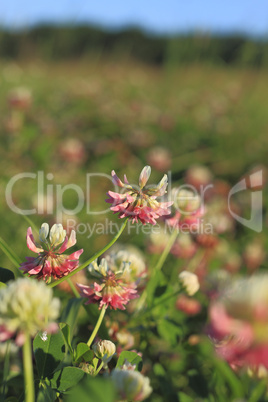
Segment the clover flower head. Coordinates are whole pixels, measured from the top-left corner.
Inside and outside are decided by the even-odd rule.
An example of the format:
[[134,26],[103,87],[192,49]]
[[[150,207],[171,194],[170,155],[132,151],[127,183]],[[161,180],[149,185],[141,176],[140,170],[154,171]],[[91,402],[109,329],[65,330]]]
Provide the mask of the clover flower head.
[[257,367],[263,365],[268,369],[268,301],[268,275],[257,275],[249,278],[237,280],[225,290],[221,298],[213,302],[210,308],[210,324],[209,333],[214,339],[216,346],[217,353],[222,357],[229,362],[231,366],[241,365]]
[[166,174],[164,176],[157,186],[146,186],[148,180],[151,174],[151,170],[150,166],[145,166],[142,171],[139,178],[139,186],[130,185],[125,175],[124,183],[119,179],[114,171],[112,171],[112,178],[115,185],[125,190],[125,193],[117,193],[110,191],[106,194],[110,197],[105,201],[113,205],[109,208],[115,213],[119,213],[119,218],[129,217],[132,221],[132,223],[140,221],[143,224],[149,223],[155,225],[157,219],[161,216],[169,215],[170,213],[169,207],[171,206],[173,202],[158,202],[157,198],[162,196],[166,193],[166,189],[168,182]]
[[181,284],[184,288],[186,292],[189,296],[193,296],[199,289],[200,285],[199,286],[199,281],[197,275],[191,272],[187,271],[182,271],[179,275],[179,279]]
[[110,361],[115,354],[116,352],[116,348],[114,343],[108,340],[100,340],[92,345],[92,348],[94,352],[96,357],[102,360],[105,365]]
[[38,331],[54,331],[58,327],[54,321],[59,316],[60,303],[59,299],[53,297],[53,293],[51,289],[46,286],[43,282],[39,282],[26,278],[20,278],[15,281],[9,282],[7,286],[0,289],[0,340],[4,341],[12,337],[16,336],[16,341],[19,345],[24,343],[24,335],[29,335],[33,337]]
[[119,369],[126,370],[130,370],[134,371],[136,370],[136,366],[135,364],[131,364],[127,359],[125,359],[123,365],[119,367],[121,368]]
[[128,369],[115,369],[112,371],[111,378],[114,383],[117,390],[121,398],[125,400],[142,401],[148,397],[151,393],[152,389],[150,385],[150,381],[148,377],[146,377],[139,372],[132,369],[126,368]]
[[107,254],[105,258],[109,261],[109,263],[113,270],[118,269],[115,267],[121,267],[123,263],[123,265],[129,265],[126,266],[122,275],[122,279],[128,283],[136,282],[138,285],[142,279],[146,278],[147,274],[146,264],[144,258],[142,254],[136,247],[132,246],[125,246],[119,245],[112,248],[109,254]]
[[123,262],[119,268],[115,269],[114,266],[110,266],[107,260],[103,258],[98,266],[96,259],[89,267],[90,274],[98,279],[99,283],[95,282],[89,286],[78,284],[76,285],[79,287],[81,296],[88,298],[86,304],[95,303],[99,303],[99,309],[103,306],[112,308],[113,309],[119,309],[124,310],[126,305],[130,299],[133,299],[137,297],[136,293],[137,293],[135,281],[130,284],[124,282],[123,277],[124,271],[129,268],[130,263]]
[[35,275],[38,280],[42,278],[48,282],[51,281],[51,277],[58,279],[66,275],[78,267],[79,262],[79,258],[83,251],[82,249],[73,253],[70,255],[63,254],[67,249],[73,246],[76,242],[76,235],[74,230],[72,230],[69,239],[61,224],[54,224],[49,231],[49,226],[47,223],[43,223],[39,232],[39,242],[36,242],[33,236],[31,227],[28,228],[27,233],[27,245],[30,250],[38,254],[38,257],[26,257],[26,262],[22,263],[20,267],[21,270],[31,276]]

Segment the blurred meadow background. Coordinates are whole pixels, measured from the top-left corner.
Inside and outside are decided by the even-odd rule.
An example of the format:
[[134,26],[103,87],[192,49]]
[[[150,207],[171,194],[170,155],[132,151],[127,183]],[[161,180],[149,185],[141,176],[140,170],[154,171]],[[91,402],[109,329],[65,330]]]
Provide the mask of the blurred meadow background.
[[[13,176],[22,173],[44,174],[44,189],[38,188],[37,179],[27,177],[19,180],[12,187],[12,200],[21,209],[37,208],[38,196],[43,198],[45,211],[28,216],[39,227],[42,222],[55,223],[57,214],[56,185],[66,186],[72,183],[80,187],[90,203],[90,211],[106,210],[105,193],[111,189],[111,181],[97,176],[91,179],[88,195],[86,178],[88,173],[110,174],[113,168],[121,179],[125,173],[131,182],[136,182],[143,165],[152,166],[152,183],[160,181],[164,173],[170,172],[172,187],[187,183],[194,185],[213,183],[213,189],[205,201],[208,222],[213,222],[214,234],[209,238],[185,236],[178,245],[178,251],[168,256],[161,282],[154,294],[155,300],[160,300],[190,258],[194,257],[195,270],[203,281],[204,293],[197,296],[198,307],[188,310],[174,299],[170,306],[157,307],[137,335],[137,322],[135,349],[143,351],[145,373],[150,377],[153,385],[152,401],[223,401],[246,397],[250,387],[247,378],[242,378],[244,394],[229,366],[211,360],[212,347],[202,334],[206,321],[207,294],[215,282],[219,287],[218,270],[229,276],[266,270],[267,264],[267,194],[268,118],[267,109],[268,87],[268,31],[267,6],[264,1],[229,2],[218,7],[210,1],[202,1],[202,6],[195,0],[189,6],[166,0],[161,7],[150,0],[146,6],[138,2],[128,5],[120,1],[110,3],[102,1],[99,6],[65,1],[35,5],[29,0],[23,5],[14,0],[0,6],[0,158],[2,195],[0,201],[1,236],[23,261],[28,254],[25,238],[28,223],[23,216],[12,211],[7,204],[5,191]],[[263,230],[258,233],[236,222],[228,211],[227,198],[229,190],[244,177],[261,168],[263,175]],[[150,274],[166,240],[162,235],[150,235],[134,230],[123,234],[120,242],[137,246],[143,254]],[[84,261],[112,238],[111,233],[92,233],[77,231],[77,248],[84,248]],[[62,222],[65,226],[67,217],[73,219],[76,225],[104,223],[108,220],[118,223],[118,218],[110,212],[98,215],[87,213],[86,202],[82,210],[70,217],[63,213]],[[235,196],[233,210],[249,220],[251,190]],[[78,201],[76,192],[66,188],[63,195],[63,206],[68,209],[75,208]],[[1,251],[1,267],[14,269],[10,261]],[[215,277],[207,284],[204,278],[212,273]],[[171,312],[167,320],[166,311]]]

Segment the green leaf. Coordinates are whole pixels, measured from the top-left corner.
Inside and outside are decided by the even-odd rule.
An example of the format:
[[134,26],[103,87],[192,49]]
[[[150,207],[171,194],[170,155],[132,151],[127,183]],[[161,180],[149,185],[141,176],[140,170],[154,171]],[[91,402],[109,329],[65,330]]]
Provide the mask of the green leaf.
[[166,319],[160,321],[157,326],[157,329],[159,336],[165,340],[171,345],[175,346],[177,343],[177,337],[182,334],[181,333],[181,329],[179,325],[170,321]]
[[147,296],[147,302],[150,307],[154,301],[154,297],[159,293],[161,294],[162,289],[166,290],[164,288],[166,284],[166,279],[164,275],[161,271],[154,271],[148,283],[146,288]]
[[240,380],[230,367],[226,362],[217,358],[214,358],[213,361],[215,367],[217,371],[217,374],[221,376],[226,382],[229,386],[232,391],[234,397],[237,398],[241,397],[244,395],[244,391]]
[[70,326],[68,324],[64,323],[59,323],[59,326],[61,330],[63,336],[69,350],[71,354],[72,356],[73,354],[73,349],[71,345],[70,328]]
[[266,378],[259,381],[259,382],[254,388],[252,393],[249,399],[248,398],[248,402],[257,402],[261,400],[261,397],[264,397],[267,393],[267,380]]
[[77,363],[81,361],[90,362],[93,360],[94,356],[94,352],[90,349],[86,343],[82,343],[82,342],[78,344],[76,349],[75,352],[75,362]]
[[122,351],[120,355],[117,362],[116,367],[119,368],[124,364],[125,360],[126,360],[133,365],[136,365],[136,370],[141,372],[143,364],[142,359],[137,353],[128,351]]
[[5,268],[0,267],[0,282],[5,283],[6,283],[11,280],[14,280],[15,278],[15,276],[13,272],[12,271]]
[[75,367],[66,367],[62,369],[55,372],[53,377],[50,382],[52,388],[56,389],[59,392],[64,392],[69,389],[78,384],[84,376],[85,372],[79,368]]
[[[0,238],[0,247],[2,250],[10,260],[17,268],[20,266],[21,262],[19,258],[15,253],[1,237]],[[21,271],[18,271],[21,277],[23,275]]]
[[36,402],[54,402],[56,398],[56,394],[55,390],[51,390],[53,389],[47,386],[45,387],[47,388],[41,388],[38,393],[37,397]]
[[51,378],[53,372],[57,367],[63,359],[65,355],[65,344],[63,336],[61,332],[53,334],[48,334],[39,332],[36,336],[33,342],[33,346],[37,367],[39,378],[42,379],[46,377]]
[[193,400],[193,399],[184,393],[183,392],[179,392],[178,394],[179,400],[181,402],[192,402]]
[[70,341],[72,340],[74,328],[78,317],[78,313],[81,305],[84,301],[84,299],[80,298],[73,298],[68,301],[67,305],[62,312],[60,321],[69,325],[70,329]]
[[114,385],[109,378],[94,378],[87,374],[86,374],[82,381],[76,386],[68,392],[63,401],[70,402],[76,401],[83,402],[114,402],[119,399],[116,398],[116,393]]
[[159,363],[155,363],[153,367],[154,374],[157,376],[165,376],[166,374],[166,372],[163,366]]

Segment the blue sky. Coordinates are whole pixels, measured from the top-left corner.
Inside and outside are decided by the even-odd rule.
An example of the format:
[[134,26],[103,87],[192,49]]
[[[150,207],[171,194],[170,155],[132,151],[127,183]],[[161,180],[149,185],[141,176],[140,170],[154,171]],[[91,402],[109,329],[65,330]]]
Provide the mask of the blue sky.
[[29,26],[38,22],[68,22],[75,23],[88,21],[93,23],[115,28],[131,24],[135,24],[156,32],[176,32],[194,30],[201,30],[217,32],[244,32],[255,35],[263,35],[268,36],[268,0],[159,0],[138,0],[134,1],[128,0],[38,0],[0,0],[0,24],[12,27]]

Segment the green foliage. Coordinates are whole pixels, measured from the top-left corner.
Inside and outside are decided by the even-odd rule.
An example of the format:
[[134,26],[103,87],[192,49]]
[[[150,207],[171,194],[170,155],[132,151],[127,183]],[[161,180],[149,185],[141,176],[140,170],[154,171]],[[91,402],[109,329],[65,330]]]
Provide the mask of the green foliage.
[[50,386],[44,386],[46,387],[41,387],[37,395],[37,397],[36,401],[39,402],[54,402],[56,397],[56,391],[49,387]]
[[85,375],[83,381],[79,383],[79,385],[75,387],[68,393],[64,399],[64,401],[68,402],[72,402],[75,400],[79,400],[79,402],[113,402],[117,400],[115,391],[114,387],[112,383],[109,379],[101,378],[93,378],[89,375]]
[[[24,31],[11,31],[0,30],[0,57],[11,58],[29,57],[33,54],[46,59],[63,59],[83,57],[99,57],[105,54],[113,57],[130,58],[157,65],[177,65],[200,62],[220,64],[237,64],[245,66],[261,66],[267,64],[266,55],[267,41],[255,40],[239,35],[220,36],[198,33],[173,36],[150,35],[137,28],[130,28],[118,31],[111,31],[87,25],[75,26],[64,26],[40,25]],[[40,151],[40,158],[44,155],[41,146]]]
[[0,281],[1,283],[5,283],[11,280],[15,279],[15,276],[13,272],[5,268],[0,267]]
[[84,343],[80,342],[76,347],[74,355],[75,363],[78,363],[82,361],[87,362],[87,363],[92,361],[94,357],[94,352],[91,350],[90,349],[86,343]]
[[51,388],[56,389],[59,393],[64,393],[68,390],[76,385],[81,381],[85,374],[86,373],[82,370],[76,367],[65,367],[55,372],[53,376],[50,381],[50,384]]
[[73,298],[69,299],[65,307],[62,312],[60,322],[68,324],[68,327],[64,327],[67,329],[64,332],[66,333],[70,342],[71,342],[73,335],[73,333],[78,316],[78,312],[81,306],[84,301],[82,298]]
[[138,371],[141,371],[143,366],[142,358],[134,352],[126,351],[122,351],[120,354],[120,355],[117,362],[116,367],[119,368],[127,361],[131,364],[134,365],[136,365],[136,368],[134,368]]
[[39,332],[35,337],[33,343],[33,347],[38,373],[40,379],[50,378],[53,372],[59,365],[62,361],[65,355],[65,343],[61,331],[54,334],[48,334]]
[[59,323],[59,326],[61,330],[63,337],[71,355],[73,355],[73,349],[71,343],[70,326],[68,324],[64,323]]

